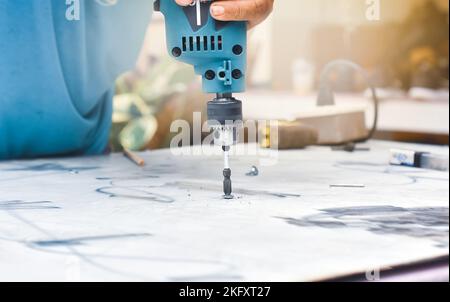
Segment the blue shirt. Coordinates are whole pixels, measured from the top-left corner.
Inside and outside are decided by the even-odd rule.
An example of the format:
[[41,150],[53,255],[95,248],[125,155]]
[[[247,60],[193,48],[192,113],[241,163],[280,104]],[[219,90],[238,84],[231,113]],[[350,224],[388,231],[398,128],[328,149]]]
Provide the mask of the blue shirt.
[[61,155],[96,154],[103,153],[107,145],[111,122],[113,89],[115,80],[118,75],[134,67],[151,14],[152,0],[79,0],[79,11],[76,7],[77,0],[0,0],[0,159],[24,158]]

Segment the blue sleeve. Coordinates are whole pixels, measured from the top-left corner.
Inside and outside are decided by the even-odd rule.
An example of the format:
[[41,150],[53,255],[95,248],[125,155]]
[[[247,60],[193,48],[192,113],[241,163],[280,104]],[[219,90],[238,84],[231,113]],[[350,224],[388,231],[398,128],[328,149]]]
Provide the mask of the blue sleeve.
[[0,159],[79,154],[97,154],[103,152],[107,145],[111,121],[112,101],[114,81],[119,74],[133,68],[140,50],[151,14],[151,1],[145,0],[39,0],[1,0],[0,5]]

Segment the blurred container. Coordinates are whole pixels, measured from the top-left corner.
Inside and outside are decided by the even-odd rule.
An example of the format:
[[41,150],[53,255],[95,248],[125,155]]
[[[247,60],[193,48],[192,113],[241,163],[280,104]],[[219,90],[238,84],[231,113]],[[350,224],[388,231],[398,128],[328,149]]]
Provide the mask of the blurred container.
[[314,65],[306,60],[302,59],[298,59],[293,62],[292,67],[292,71],[293,89],[296,94],[302,96],[310,94],[314,90],[315,76],[315,72],[316,70]]

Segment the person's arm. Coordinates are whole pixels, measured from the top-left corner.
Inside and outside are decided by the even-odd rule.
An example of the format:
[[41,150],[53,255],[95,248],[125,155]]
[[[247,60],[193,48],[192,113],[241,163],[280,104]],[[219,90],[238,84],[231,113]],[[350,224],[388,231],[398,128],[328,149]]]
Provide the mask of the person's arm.
[[[274,0],[217,0],[211,6],[211,15],[216,19],[222,21],[248,21],[250,29],[266,19],[272,11],[274,3]],[[191,4],[194,0],[174,0],[180,5],[186,6]]]

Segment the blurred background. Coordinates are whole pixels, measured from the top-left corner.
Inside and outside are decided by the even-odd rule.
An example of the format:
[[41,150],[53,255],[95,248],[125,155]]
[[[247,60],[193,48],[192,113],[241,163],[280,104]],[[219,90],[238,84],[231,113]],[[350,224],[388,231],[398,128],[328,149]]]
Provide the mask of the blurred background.
[[[276,0],[273,15],[257,28],[249,32],[249,46],[248,92],[238,96],[244,103],[244,117],[251,119],[268,119],[291,120],[307,108],[315,105],[320,74],[326,64],[334,59],[346,59],[356,62],[368,71],[372,83],[376,86],[380,100],[379,120],[375,138],[400,141],[448,145],[449,123],[449,78],[448,74],[449,54],[449,0]],[[192,122],[192,112],[205,112],[205,103],[213,97],[202,95],[200,77],[195,76],[191,67],[176,62],[167,55],[165,45],[164,19],[156,12],[149,27],[143,48],[135,69],[120,77],[117,81],[111,142],[114,150],[119,151],[122,146],[133,150],[154,149],[168,147],[175,133],[170,133],[170,125],[173,120],[182,119]],[[371,127],[373,111],[372,103],[366,84],[354,70],[343,67],[335,70],[331,80],[337,104],[366,105],[367,127]]]

